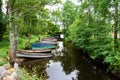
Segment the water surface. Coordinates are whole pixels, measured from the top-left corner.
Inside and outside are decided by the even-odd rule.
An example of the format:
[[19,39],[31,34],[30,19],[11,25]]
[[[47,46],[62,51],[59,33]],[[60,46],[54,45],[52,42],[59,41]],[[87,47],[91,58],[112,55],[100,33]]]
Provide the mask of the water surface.
[[118,79],[114,76],[112,74],[108,74],[104,69],[98,66],[91,61],[87,58],[85,57],[81,51],[76,49],[76,48],[73,44],[69,43],[63,43],[61,40],[59,43],[58,41],[59,48],[52,52],[55,56],[53,58],[45,59],[36,59],[28,60],[22,63],[23,66],[21,67],[25,67],[25,68],[28,72],[28,73],[32,74],[34,72],[39,78],[41,75],[46,76],[47,80],[120,80]]

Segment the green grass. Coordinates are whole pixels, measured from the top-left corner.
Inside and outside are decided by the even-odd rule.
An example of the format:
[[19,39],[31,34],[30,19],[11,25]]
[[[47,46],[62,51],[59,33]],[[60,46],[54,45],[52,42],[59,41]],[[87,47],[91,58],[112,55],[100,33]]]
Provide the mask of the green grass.
[[[29,41],[28,37],[24,36],[22,36],[19,38],[18,45],[18,49],[20,49],[20,50],[25,48],[26,46],[29,42]],[[32,35],[31,34],[30,40],[30,44],[37,42],[39,40],[38,36]],[[40,38],[41,39],[47,36],[48,35],[41,35]]]

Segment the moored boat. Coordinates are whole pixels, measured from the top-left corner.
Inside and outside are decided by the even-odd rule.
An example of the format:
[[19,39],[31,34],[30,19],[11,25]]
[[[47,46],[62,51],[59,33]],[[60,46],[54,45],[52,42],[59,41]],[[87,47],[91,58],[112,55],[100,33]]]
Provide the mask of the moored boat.
[[30,53],[40,53],[40,52],[44,53],[48,53],[52,51],[54,49],[41,49],[39,50],[19,50],[19,52],[23,52]]
[[49,41],[52,42],[50,41],[57,42],[57,39],[51,37],[47,37],[41,40],[44,41]]
[[32,48],[33,50],[46,49],[51,49],[56,48],[56,45],[43,43],[34,43],[33,45],[32,43]]
[[57,42],[51,41],[41,41],[40,43],[52,44],[57,45]]
[[28,58],[49,58],[53,56],[50,52],[50,54],[48,53],[29,53],[21,52],[17,52],[16,54],[16,58],[17,57],[23,58],[21,57]]

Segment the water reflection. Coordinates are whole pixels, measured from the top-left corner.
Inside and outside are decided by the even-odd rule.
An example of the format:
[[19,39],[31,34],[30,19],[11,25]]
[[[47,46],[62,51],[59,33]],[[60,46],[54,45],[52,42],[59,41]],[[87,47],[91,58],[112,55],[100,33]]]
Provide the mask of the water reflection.
[[62,51],[64,50],[63,41],[59,41],[58,43],[57,41],[57,47],[58,45],[57,49],[53,50],[52,53],[53,55],[58,56],[63,56],[64,55]]
[[80,71],[76,70],[71,71],[71,73],[70,74],[66,74],[63,69],[63,66],[62,66],[60,61],[56,62],[55,62],[52,60],[51,59],[47,65],[46,71],[47,73],[49,78],[46,80],[79,80],[77,79],[78,75],[78,72]]
[[63,41],[59,41],[58,43],[58,47],[59,47],[57,50],[57,52],[62,52],[63,48],[64,50]]

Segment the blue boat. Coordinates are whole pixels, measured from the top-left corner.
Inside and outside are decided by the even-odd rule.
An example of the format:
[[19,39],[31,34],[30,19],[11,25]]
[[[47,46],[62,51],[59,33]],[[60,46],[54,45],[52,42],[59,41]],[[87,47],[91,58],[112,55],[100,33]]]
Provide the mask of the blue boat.
[[40,43],[35,43],[33,44],[32,45],[32,49],[35,49],[33,50],[38,49],[45,49],[56,48],[56,45],[52,44]]

